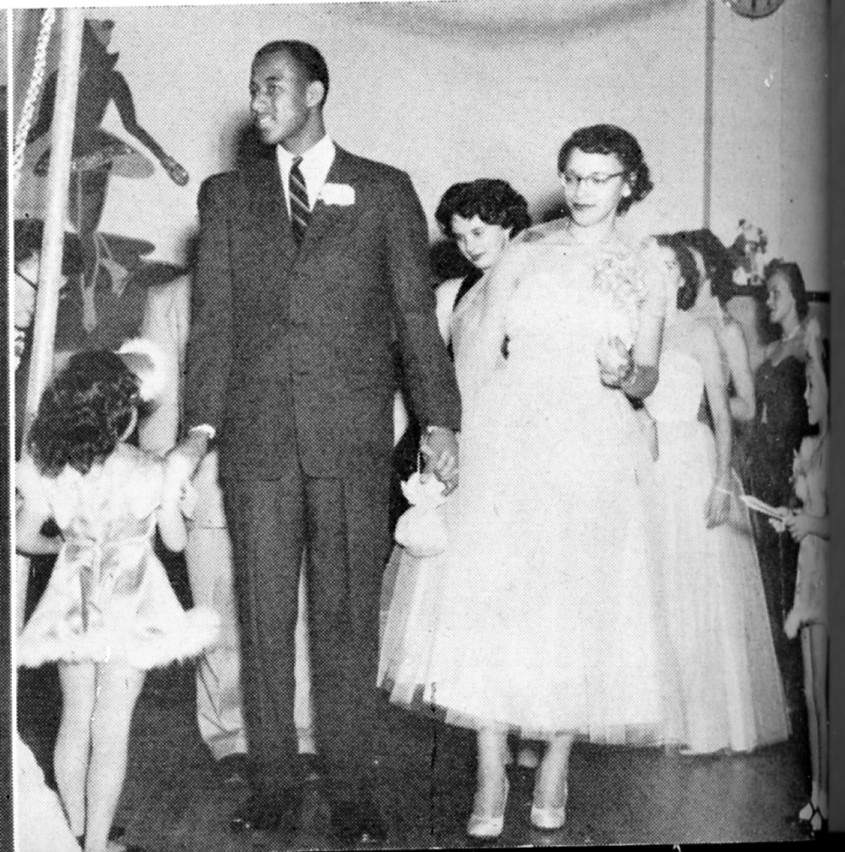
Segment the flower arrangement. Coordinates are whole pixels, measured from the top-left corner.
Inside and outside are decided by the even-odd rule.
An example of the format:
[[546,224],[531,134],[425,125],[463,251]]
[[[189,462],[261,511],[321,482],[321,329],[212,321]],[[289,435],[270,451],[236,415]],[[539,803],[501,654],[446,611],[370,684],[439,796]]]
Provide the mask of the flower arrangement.
[[767,259],[766,255],[768,240],[766,233],[759,227],[754,225],[747,220],[741,219],[738,224],[739,233],[728,250],[735,267],[733,275],[733,282],[738,286],[761,286],[764,282],[764,270]]

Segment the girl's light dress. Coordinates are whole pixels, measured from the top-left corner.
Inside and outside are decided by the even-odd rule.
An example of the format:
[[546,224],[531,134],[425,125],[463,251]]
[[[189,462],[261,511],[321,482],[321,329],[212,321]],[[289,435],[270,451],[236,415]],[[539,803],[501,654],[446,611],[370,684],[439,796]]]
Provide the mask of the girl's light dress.
[[198,606],[186,612],[181,606],[153,549],[156,513],[161,504],[164,479],[164,460],[127,445],[119,445],[112,455],[84,475],[67,466],[57,477],[43,477],[28,457],[18,465],[17,480],[26,500],[38,502],[42,511],[55,519],[64,540],[47,587],[17,641],[17,664],[32,667],[54,660],[106,662],[120,661],[144,670],[197,655],[214,642],[219,632],[219,617],[211,608]]

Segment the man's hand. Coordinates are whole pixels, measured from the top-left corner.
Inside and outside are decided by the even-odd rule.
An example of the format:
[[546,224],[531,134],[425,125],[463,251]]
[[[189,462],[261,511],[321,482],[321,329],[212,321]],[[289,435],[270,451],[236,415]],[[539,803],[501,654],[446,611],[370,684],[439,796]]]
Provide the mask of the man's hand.
[[430,464],[430,469],[446,487],[443,493],[448,494],[456,488],[458,483],[458,471],[459,463],[457,439],[452,431],[444,427],[433,426],[428,428],[420,449]]

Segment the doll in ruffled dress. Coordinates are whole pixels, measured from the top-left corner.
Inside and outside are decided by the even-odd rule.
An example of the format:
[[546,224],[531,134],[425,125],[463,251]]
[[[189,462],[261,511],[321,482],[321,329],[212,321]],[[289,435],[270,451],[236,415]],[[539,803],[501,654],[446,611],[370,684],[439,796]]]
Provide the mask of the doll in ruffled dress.
[[[118,849],[108,838],[125,777],[132,714],[148,669],[196,655],[216,639],[219,619],[214,611],[200,606],[186,612],[179,603],[151,543],[156,526],[169,550],[183,549],[186,535],[182,507],[189,471],[130,445],[142,396],[140,379],[127,364],[145,360],[143,353],[118,354],[101,350],[76,353],[45,391],[27,440],[27,453],[18,466],[17,548],[22,554],[58,553],[48,586],[17,640],[18,665],[33,667],[57,660],[64,706],[53,759],[60,799],[72,832],[87,852]],[[60,536],[46,536],[41,529],[51,518],[60,530]]]
[[794,460],[793,481],[795,494],[802,504],[798,510],[782,509],[783,521],[772,521],[777,530],[788,532],[799,545],[797,579],[793,606],[786,619],[785,632],[792,639],[800,635],[804,673],[804,691],[807,704],[812,780],[811,800],[798,813],[798,820],[808,824],[815,834],[826,828],[828,812],[828,732],[827,687],[828,627],[827,616],[827,582],[830,533],[827,488],[827,472],[830,448],[829,431],[829,397],[827,376],[818,323],[811,319],[807,328],[806,400],[809,423],[818,428],[817,434],[804,437]]

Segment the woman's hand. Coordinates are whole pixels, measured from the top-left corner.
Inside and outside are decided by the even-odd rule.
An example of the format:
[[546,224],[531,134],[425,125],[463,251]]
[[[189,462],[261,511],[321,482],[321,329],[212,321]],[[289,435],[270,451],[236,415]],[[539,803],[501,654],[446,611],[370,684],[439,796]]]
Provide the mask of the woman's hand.
[[791,512],[784,518],[783,523],[784,528],[791,536],[795,542],[801,542],[807,535],[815,533],[815,523],[816,519],[812,516],[805,512]]
[[600,341],[597,347],[596,356],[600,371],[600,379],[604,385],[613,388],[618,388],[627,375],[629,375],[633,367],[633,361],[629,350],[618,336],[607,340]]
[[707,528],[713,528],[726,522],[728,518],[729,514],[731,494],[721,481],[717,480],[713,485],[707,499],[705,506],[705,519]]
[[781,533],[786,532],[785,519],[791,514],[791,510],[782,506],[775,510],[779,513],[779,517],[770,517],[768,520],[769,523],[776,532]]

